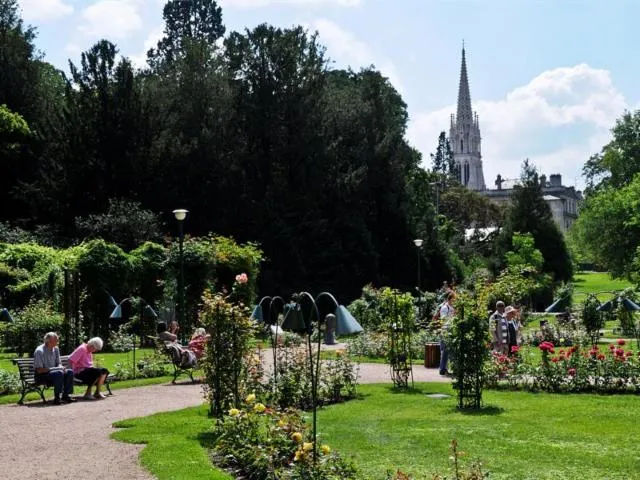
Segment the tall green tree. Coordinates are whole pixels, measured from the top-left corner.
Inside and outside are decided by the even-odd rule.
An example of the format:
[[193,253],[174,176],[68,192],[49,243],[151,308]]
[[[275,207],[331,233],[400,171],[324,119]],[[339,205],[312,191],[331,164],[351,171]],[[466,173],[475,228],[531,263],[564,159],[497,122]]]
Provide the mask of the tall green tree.
[[633,264],[637,249],[640,245],[640,215],[638,208],[640,201],[640,174],[636,174],[628,185],[618,189],[611,187],[605,187],[588,196],[573,229],[576,240],[582,251],[586,253],[614,276],[629,276],[634,270]]
[[437,149],[435,154],[431,154],[432,166],[432,171],[444,175],[455,176],[455,164],[450,143],[444,131],[442,131],[439,136]]
[[225,28],[222,22],[222,11],[215,0],[168,0],[163,9],[163,18],[165,23],[164,36],[158,43],[156,49],[150,49],[148,53],[149,64],[155,69],[168,65],[185,55],[189,44],[201,41],[210,46],[214,46],[216,42],[224,36]]
[[503,258],[505,253],[513,248],[512,240],[515,233],[525,234],[530,233],[533,237],[537,249],[541,251],[544,258],[543,271],[552,274],[554,281],[568,281],[572,278],[573,270],[570,256],[563,236],[553,219],[549,205],[544,201],[542,188],[536,168],[526,159],[523,164],[520,180],[520,184],[515,187],[511,204],[508,211],[505,227],[498,241],[499,257]]
[[619,188],[629,184],[640,170],[640,109],[633,112],[625,112],[623,116],[617,120],[612,130],[613,139],[603,147],[601,152],[592,156],[583,167],[583,172],[587,185],[586,193],[589,194],[608,187]]

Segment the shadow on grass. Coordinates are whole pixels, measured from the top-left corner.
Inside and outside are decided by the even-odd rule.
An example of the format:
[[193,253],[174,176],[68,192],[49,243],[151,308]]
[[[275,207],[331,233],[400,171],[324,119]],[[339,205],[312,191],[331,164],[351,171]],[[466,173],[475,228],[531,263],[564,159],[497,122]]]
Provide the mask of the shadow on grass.
[[404,388],[398,387],[394,387],[393,385],[389,385],[386,389],[388,393],[394,394],[415,395],[420,395],[426,393],[423,389],[419,387],[408,387]]
[[504,409],[502,407],[498,407],[489,405],[476,409],[459,409],[456,405],[452,410],[461,414],[471,416],[495,416],[504,413]]

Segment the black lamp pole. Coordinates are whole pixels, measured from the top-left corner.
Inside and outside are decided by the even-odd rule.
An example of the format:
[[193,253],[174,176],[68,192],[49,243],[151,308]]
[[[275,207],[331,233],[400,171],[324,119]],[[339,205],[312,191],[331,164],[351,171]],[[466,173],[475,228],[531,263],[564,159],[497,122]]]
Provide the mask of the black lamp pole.
[[179,229],[179,249],[180,265],[179,288],[179,322],[181,326],[182,336],[184,342],[184,332],[188,329],[184,322],[185,322],[185,298],[184,267],[184,256],[183,252],[184,232],[183,224],[189,210],[181,209],[177,209],[173,211],[175,217],[178,221]]

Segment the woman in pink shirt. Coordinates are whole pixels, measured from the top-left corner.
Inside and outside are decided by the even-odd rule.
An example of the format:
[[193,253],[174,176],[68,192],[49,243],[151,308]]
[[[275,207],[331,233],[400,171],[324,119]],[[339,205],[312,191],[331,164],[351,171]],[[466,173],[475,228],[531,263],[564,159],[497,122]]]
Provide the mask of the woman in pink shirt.
[[[69,362],[74,373],[74,377],[80,379],[84,384],[89,385],[83,398],[88,399],[100,399],[107,398],[99,391],[109,373],[108,369],[93,367],[93,353],[102,349],[103,345],[103,341],[100,337],[95,337],[75,349],[73,353],[69,356]],[[94,395],[91,394],[91,386],[96,386]]]

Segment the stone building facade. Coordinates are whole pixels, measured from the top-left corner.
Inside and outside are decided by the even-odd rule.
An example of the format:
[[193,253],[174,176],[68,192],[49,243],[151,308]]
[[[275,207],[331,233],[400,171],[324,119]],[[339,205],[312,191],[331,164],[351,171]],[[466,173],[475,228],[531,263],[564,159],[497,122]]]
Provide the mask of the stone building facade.
[[[510,201],[516,181],[510,180],[503,180],[499,174],[494,182],[496,189],[487,189],[485,184],[481,151],[481,136],[478,115],[472,109],[465,50],[463,45],[459,84],[458,88],[457,111],[456,115],[451,114],[451,121],[449,138],[460,183],[468,188],[484,195],[498,203],[505,203]],[[570,229],[578,215],[582,194],[573,187],[562,186],[561,174],[551,174],[548,179],[542,174],[540,178],[543,188],[544,199],[550,207],[553,217],[561,231],[565,232]]]

